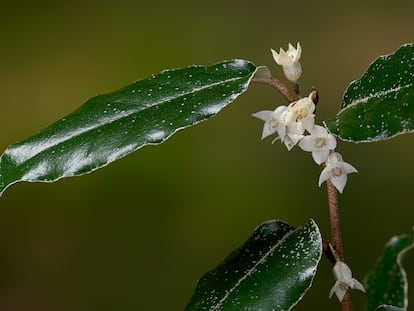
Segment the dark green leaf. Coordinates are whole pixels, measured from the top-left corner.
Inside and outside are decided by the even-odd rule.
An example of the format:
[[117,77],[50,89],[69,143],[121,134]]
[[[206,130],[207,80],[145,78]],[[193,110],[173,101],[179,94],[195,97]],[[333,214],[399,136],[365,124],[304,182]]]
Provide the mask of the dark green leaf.
[[389,305],[381,305],[383,306],[379,306],[375,311],[404,311],[404,309]]
[[243,246],[236,250],[221,264],[213,270],[205,274],[199,281],[194,294],[185,311],[206,310],[212,311],[222,310],[232,311],[247,310],[259,310],[264,311],[289,310],[294,307],[310,287],[322,254],[322,241],[318,227],[312,220],[305,226],[296,229],[283,222],[274,220],[267,222],[259,226]]
[[76,111],[50,126],[37,135],[8,147],[0,159],[0,194],[10,185],[20,181],[33,181],[52,182],[64,177],[84,174],[104,166],[146,145],[161,143],[179,130],[190,126],[212,117],[246,90],[257,68],[250,62],[243,60],[232,60],[216,64],[210,67],[194,66],[182,69],[167,70],[143,80],[138,81],[118,91],[109,94],[97,96],[89,100]]
[[[366,278],[365,282],[366,286],[368,304],[367,307],[368,311],[372,311],[376,310],[378,306],[385,305],[390,305],[389,308],[401,308],[406,311],[408,302],[407,281],[405,272],[401,264],[402,257],[409,249],[414,247],[414,233],[407,235],[394,236],[386,245],[384,252],[373,269]],[[394,310],[392,309],[384,309],[387,310]]]
[[325,124],[332,133],[337,135],[343,140],[357,142],[370,142],[384,140],[402,134],[414,131],[414,44],[408,44],[403,46],[393,54],[381,57],[372,63],[362,78],[350,84],[344,95],[341,109],[335,118],[325,121]]

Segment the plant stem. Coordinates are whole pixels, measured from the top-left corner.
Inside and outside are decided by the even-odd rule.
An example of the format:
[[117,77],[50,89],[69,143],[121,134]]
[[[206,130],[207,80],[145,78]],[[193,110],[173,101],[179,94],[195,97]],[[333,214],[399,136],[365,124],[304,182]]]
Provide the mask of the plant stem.
[[[333,251],[336,253],[336,260],[344,261],[343,249],[341,233],[340,225],[339,212],[338,196],[337,191],[335,187],[329,179],[326,182],[327,187],[328,201],[330,217],[331,229],[331,244],[334,249]],[[352,311],[352,303],[349,290],[341,301],[342,307],[342,311]]]
[[333,246],[335,251],[338,255],[339,258],[342,262],[344,260],[343,253],[343,248],[341,234],[339,214],[339,208],[337,191],[335,187],[329,179],[326,182],[327,187],[328,201],[330,217],[331,229],[331,242]]
[[271,86],[276,88],[286,99],[289,103],[293,102],[298,100],[298,96],[290,91],[289,90],[283,82],[282,82],[278,79],[274,77],[269,77],[265,78],[257,78],[252,81],[256,82],[263,83]]
[[299,96],[300,94],[300,87],[298,83],[293,83],[293,86],[295,94]]
[[351,311],[353,310],[351,298],[349,290],[348,290],[343,299],[341,303],[342,305],[342,311]]

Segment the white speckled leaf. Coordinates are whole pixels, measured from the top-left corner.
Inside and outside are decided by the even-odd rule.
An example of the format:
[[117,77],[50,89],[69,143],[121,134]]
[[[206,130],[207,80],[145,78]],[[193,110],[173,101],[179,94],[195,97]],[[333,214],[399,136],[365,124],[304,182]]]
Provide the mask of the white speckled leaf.
[[219,63],[209,67],[195,66],[181,69],[167,70],[134,83],[122,89],[109,94],[101,95],[91,98],[77,110],[48,127],[38,134],[18,143],[9,146],[0,158],[0,195],[9,186],[19,181],[42,182],[52,182],[64,177],[81,175],[98,169],[146,145],[160,144],[181,129],[197,124],[214,116],[246,90],[257,69],[255,65],[247,61],[236,59]]
[[341,109],[335,118],[328,120],[324,122],[329,130],[343,140],[355,142],[370,142],[388,139],[394,136],[414,131],[414,44],[405,44],[393,54],[381,57],[372,63],[362,78],[351,83],[344,95]]
[[408,302],[408,284],[406,274],[402,266],[401,261],[404,254],[409,250],[414,247],[414,233],[395,236],[386,244],[384,251],[374,268],[368,275],[365,280],[365,286],[367,293],[367,311],[381,310],[388,311],[407,310]]
[[375,311],[404,311],[405,309],[397,307],[390,305],[381,305],[383,306],[379,306]]
[[249,310],[274,311],[291,310],[302,298],[312,284],[322,252],[322,239],[318,228],[314,221],[309,221],[307,225],[296,229],[283,222],[275,220],[264,223],[258,227],[244,245],[235,251],[219,266],[206,274],[199,280],[197,287],[185,311],[207,310],[212,311],[230,311]]

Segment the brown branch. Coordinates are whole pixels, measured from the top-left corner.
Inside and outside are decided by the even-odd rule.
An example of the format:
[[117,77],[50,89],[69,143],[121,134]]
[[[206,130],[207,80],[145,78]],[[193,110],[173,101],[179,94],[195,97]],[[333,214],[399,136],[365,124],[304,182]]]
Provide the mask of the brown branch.
[[[331,253],[333,254],[336,261],[344,261],[343,248],[341,234],[339,215],[339,207],[337,190],[330,180],[326,181],[327,188],[328,200],[330,216],[331,230],[331,236],[332,244],[329,245]],[[342,305],[342,311],[352,311],[352,303],[351,298],[349,290],[345,295],[341,303]]]
[[350,293],[350,291],[348,290],[345,295],[341,303],[342,305],[342,310],[345,311],[352,311],[353,309]]
[[252,81],[266,84],[276,88],[286,100],[290,103],[298,100],[298,96],[290,91],[283,82],[274,77],[270,77],[268,78],[257,78],[253,80]]
[[339,207],[337,191],[335,187],[329,179],[326,182],[327,187],[328,201],[330,217],[331,229],[331,239],[334,250],[338,254],[338,258],[342,261],[344,260],[340,225],[339,212]]

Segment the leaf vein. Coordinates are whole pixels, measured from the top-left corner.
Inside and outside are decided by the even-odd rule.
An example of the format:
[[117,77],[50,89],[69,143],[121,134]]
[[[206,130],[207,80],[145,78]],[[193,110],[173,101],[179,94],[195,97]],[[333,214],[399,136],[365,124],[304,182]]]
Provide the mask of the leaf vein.
[[[19,165],[31,158],[43,152],[60,145],[71,139],[82,135],[82,134],[94,131],[110,123],[116,122],[148,109],[150,109],[158,105],[162,105],[168,103],[173,99],[177,99],[183,97],[194,94],[209,88],[244,79],[247,77],[242,76],[219,81],[196,88],[190,90],[177,96],[169,96],[140,109],[132,109],[123,113],[119,113],[111,117],[104,119],[99,119],[100,123],[93,124],[71,132],[69,134],[65,132],[60,135],[56,135],[40,146],[35,142],[30,145],[22,141],[23,144],[12,149],[7,150],[7,154],[14,160],[17,165]],[[30,152],[26,151],[30,148]]]
[[412,83],[393,88],[385,91],[380,91],[369,95],[365,97],[353,100],[350,104],[346,106],[338,112],[338,114],[342,113],[342,112],[352,108],[362,103],[367,103],[370,99],[375,98],[379,98],[387,95],[391,93],[397,92],[403,89],[412,87],[414,84]]
[[266,262],[267,257],[269,257],[275,250],[278,247],[290,236],[295,232],[300,230],[304,228],[300,227],[290,231],[277,243],[266,252],[260,260],[240,278],[236,284],[228,291],[226,293],[223,297],[211,310],[212,311],[220,310],[219,309],[222,305],[228,298],[233,291],[237,289],[243,281],[247,279],[255,271],[258,266]]

